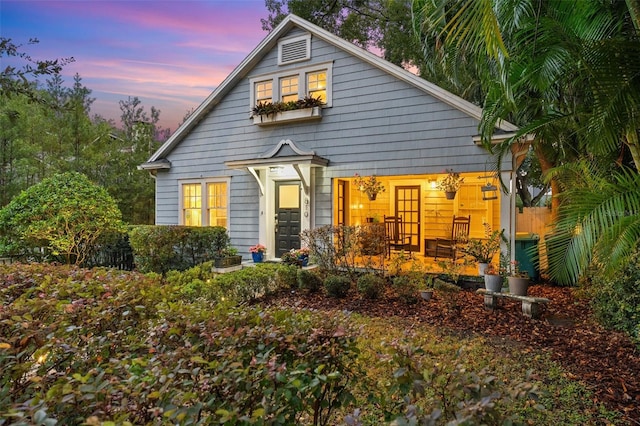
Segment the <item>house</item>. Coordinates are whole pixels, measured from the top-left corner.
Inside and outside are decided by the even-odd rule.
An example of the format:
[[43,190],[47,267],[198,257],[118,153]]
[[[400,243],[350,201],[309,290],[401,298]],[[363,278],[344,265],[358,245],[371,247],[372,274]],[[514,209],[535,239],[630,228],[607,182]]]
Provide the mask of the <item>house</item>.
[[[412,234],[413,251],[425,252],[433,238],[450,236],[453,215],[471,216],[471,237],[484,237],[483,222],[514,235],[514,198],[499,191],[496,199],[484,200],[482,187],[500,182],[488,172],[493,159],[478,142],[478,126],[482,110],[478,107],[292,14],[285,18],[213,92],[186,121],[140,168],[152,172],[156,181],[156,225],[226,226],[238,251],[248,257],[248,248],[258,242],[267,246],[267,258],[278,258],[284,251],[300,246],[299,231],[329,224],[365,225],[369,220],[389,215],[402,215]],[[322,106],[260,115],[251,114],[259,103],[297,101],[308,96],[322,99]],[[452,201],[434,186],[449,168],[462,174],[465,182]],[[353,184],[355,175],[376,177],[386,189],[372,201]],[[496,133],[506,138],[518,129],[504,121]],[[503,182],[510,182],[512,158],[504,158]]]

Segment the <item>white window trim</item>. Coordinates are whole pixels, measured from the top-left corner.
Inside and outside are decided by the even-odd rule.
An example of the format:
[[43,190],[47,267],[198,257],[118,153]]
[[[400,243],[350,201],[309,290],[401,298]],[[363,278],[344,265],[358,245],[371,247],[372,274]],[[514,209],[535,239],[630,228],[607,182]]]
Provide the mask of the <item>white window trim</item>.
[[333,61],[313,65],[285,70],[275,73],[266,74],[255,76],[249,78],[250,88],[250,111],[255,107],[256,103],[255,84],[262,81],[272,80],[272,98],[275,102],[280,99],[280,85],[279,87],[280,78],[298,75],[299,87],[298,95],[300,100],[308,94],[306,74],[312,72],[325,71],[327,76],[326,101],[324,107],[332,107],[332,77]]
[[[311,43],[311,35],[312,34],[308,33],[303,35],[286,38],[284,38],[278,41],[278,65],[286,65],[298,62],[305,61],[309,60],[311,56],[311,51],[310,47]],[[304,57],[298,59],[285,62],[282,61],[282,46],[288,44],[296,42],[301,40],[305,40],[305,45],[306,53]]]
[[187,184],[201,184],[201,190],[202,202],[201,205],[201,226],[212,226],[209,224],[207,184],[212,183],[226,183],[227,215],[227,225],[230,217],[230,186],[231,182],[230,178],[204,178],[202,179],[190,179],[178,180],[179,207],[178,207],[179,225],[184,225],[184,221],[183,208],[184,210],[183,186]]

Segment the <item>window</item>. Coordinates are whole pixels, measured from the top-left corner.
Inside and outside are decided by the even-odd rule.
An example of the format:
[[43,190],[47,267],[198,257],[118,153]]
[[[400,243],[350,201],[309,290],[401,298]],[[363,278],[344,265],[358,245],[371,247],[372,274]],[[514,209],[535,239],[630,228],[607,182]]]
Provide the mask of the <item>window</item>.
[[307,87],[308,95],[314,98],[319,98],[326,103],[327,74],[326,71],[316,71],[307,73]]
[[267,75],[257,76],[250,78],[250,86],[252,89],[250,95],[250,111],[260,102],[273,102],[277,100],[286,102],[301,99],[307,96],[320,97],[328,108],[332,106],[332,90],[331,86],[333,62],[325,62],[297,69]]
[[268,81],[263,81],[255,83],[256,104],[261,102],[264,103],[268,103],[272,102],[272,80],[266,80]]
[[209,222],[209,226],[220,226],[227,227],[227,192],[226,183],[219,183],[207,183],[207,189],[208,203],[207,203]]
[[185,184],[183,187],[183,223],[187,226],[202,226],[201,204],[202,206],[201,188],[201,184]]
[[181,224],[188,226],[222,226],[227,227],[228,207],[228,182],[199,181],[184,183],[181,186]]
[[284,77],[280,79],[280,91],[281,101],[284,102],[296,101],[299,99],[298,94],[298,75],[294,76]]

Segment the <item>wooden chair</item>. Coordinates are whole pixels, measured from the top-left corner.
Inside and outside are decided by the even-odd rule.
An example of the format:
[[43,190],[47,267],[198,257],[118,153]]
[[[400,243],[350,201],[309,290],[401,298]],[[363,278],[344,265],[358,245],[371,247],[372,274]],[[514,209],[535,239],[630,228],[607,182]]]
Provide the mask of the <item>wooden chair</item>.
[[470,216],[467,217],[461,216],[456,217],[454,214],[452,224],[452,232],[450,238],[437,238],[436,243],[436,247],[434,260],[439,257],[450,258],[456,261],[457,251],[457,244],[468,241],[468,239],[470,228]]
[[385,232],[385,240],[387,252],[387,257],[390,257],[391,249],[396,250],[407,250],[411,256],[412,236],[405,232],[405,224],[402,220],[402,216],[384,216]]

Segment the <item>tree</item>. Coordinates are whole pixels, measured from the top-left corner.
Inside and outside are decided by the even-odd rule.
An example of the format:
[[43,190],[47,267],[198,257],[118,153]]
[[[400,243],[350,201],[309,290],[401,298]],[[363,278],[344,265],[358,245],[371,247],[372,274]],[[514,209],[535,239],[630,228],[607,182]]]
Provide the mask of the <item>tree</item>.
[[115,202],[104,189],[92,183],[83,175],[73,172],[68,172],[45,179],[20,194],[0,211],[0,250],[6,254],[28,255],[33,249],[44,247],[54,256],[62,256],[67,263],[81,264],[86,258],[99,238],[111,232],[122,231],[121,214]]
[[[560,237],[554,242],[555,250],[552,257],[574,250],[574,260],[566,263],[557,258],[549,260],[559,268],[551,270],[556,279],[574,281],[594,258],[607,262],[607,269],[612,270],[624,260],[624,254],[640,240],[640,232],[632,226],[633,220],[621,220],[620,212],[610,209],[619,208],[620,204],[605,203],[608,209],[580,206],[580,199],[558,195],[570,187],[569,165],[585,160],[600,171],[609,170],[606,180],[620,189],[627,188],[640,164],[638,149],[638,130],[640,126],[640,68],[635,60],[640,52],[638,40],[638,1],[618,2],[591,2],[559,0],[500,1],[496,0],[419,1],[416,28],[434,28],[437,24],[442,42],[485,57],[487,72],[481,74],[488,88],[484,103],[481,131],[486,146],[491,149],[490,140],[497,121],[506,119],[520,125],[520,132],[500,146],[502,153],[520,142],[519,137],[528,134],[535,134],[534,149],[542,168],[553,187],[555,210],[558,215]],[[613,234],[626,237],[616,240],[621,244],[616,252],[622,256],[608,256],[598,252],[607,245],[597,243]],[[629,152],[633,165],[629,172],[621,163],[610,170],[611,157],[623,157]],[[591,218],[601,226],[590,226],[590,233],[583,233],[585,207],[593,209]],[[635,206],[636,191],[626,191],[628,206]],[[632,217],[640,215],[638,208],[627,210]]]
[[[58,74],[66,64],[74,61],[74,57],[51,60],[34,60],[26,53],[20,50],[23,45],[18,45],[12,42],[11,38],[0,37],[0,57],[11,57],[22,60],[27,63],[20,67],[13,66],[9,65],[0,71],[0,96],[11,96],[20,94],[25,95],[33,101],[43,101],[33,84],[29,79],[38,76]],[[39,43],[37,39],[34,38],[29,40],[30,45]]]
[[369,49],[378,48],[387,60],[399,66],[422,69],[423,60],[420,45],[412,33],[411,8],[412,0],[265,0],[265,5],[270,15],[261,21],[263,30],[271,32],[289,13],[293,13],[363,48]]

